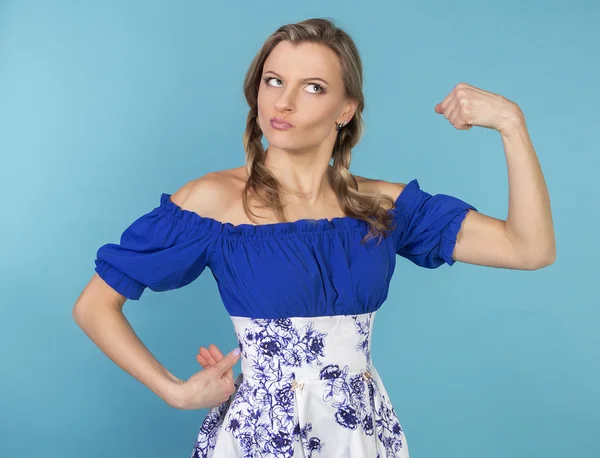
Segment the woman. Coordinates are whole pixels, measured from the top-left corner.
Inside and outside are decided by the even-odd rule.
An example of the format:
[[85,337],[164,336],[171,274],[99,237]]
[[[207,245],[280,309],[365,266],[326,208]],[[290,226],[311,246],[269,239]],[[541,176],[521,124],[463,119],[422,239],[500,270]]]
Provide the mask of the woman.
[[[551,264],[556,256],[553,226],[546,186],[519,107],[503,97],[461,83],[434,109],[460,130],[480,126],[500,131],[507,159],[510,190],[509,214],[506,221],[486,216],[456,197],[422,191],[416,179],[404,184],[353,176],[349,171],[351,151],[360,138],[363,125],[362,63],[353,40],[329,20],[314,19],[283,26],[270,36],[253,61],[243,84],[250,109],[244,138],[246,166],[212,173],[184,185],[172,195],[162,193],[159,206],[134,221],[124,232],[119,244],[107,244],[98,249],[95,275],[76,302],[73,313],[78,324],[113,361],[177,409],[211,408],[198,433],[193,453],[194,457],[282,457],[286,456],[409,457],[407,441],[379,374],[371,362],[370,345],[374,315],[386,298],[398,254],[427,269],[460,261],[479,265],[532,270]],[[183,287],[198,277],[207,266],[213,273],[240,343],[242,373],[234,379],[232,367],[240,357],[235,351],[225,356],[213,344],[196,356],[203,369],[185,381],[178,380],[155,359],[132,331],[121,310],[126,299],[138,299],[146,287],[158,292]],[[260,140],[264,135],[269,147],[265,150]]]

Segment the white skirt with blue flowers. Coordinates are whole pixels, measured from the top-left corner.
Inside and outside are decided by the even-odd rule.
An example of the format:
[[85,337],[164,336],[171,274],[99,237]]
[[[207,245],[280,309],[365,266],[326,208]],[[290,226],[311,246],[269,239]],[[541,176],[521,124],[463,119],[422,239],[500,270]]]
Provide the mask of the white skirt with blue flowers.
[[231,316],[242,352],[242,372],[235,380],[235,391],[228,401],[210,410],[202,424],[192,454],[192,458],[281,458],[286,457],[409,458],[408,448],[404,432],[377,371],[371,362],[370,345],[375,311],[363,314],[269,319]]

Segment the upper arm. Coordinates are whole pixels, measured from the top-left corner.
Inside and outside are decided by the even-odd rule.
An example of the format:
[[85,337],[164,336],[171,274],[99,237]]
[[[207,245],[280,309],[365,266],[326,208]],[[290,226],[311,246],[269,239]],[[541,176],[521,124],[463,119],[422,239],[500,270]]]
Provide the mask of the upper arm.
[[506,229],[506,221],[473,211],[469,211],[464,220],[461,229],[458,234],[456,243],[452,257],[457,261],[492,267],[527,270],[538,269],[546,264],[534,253],[530,253],[523,247],[511,241]]
[[[458,261],[483,266],[514,269],[530,270],[539,268],[547,265],[542,257],[536,253],[532,253],[511,239],[506,229],[506,221],[483,214],[474,209],[468,209],[456,236],[456,241],[453,248],[451,257],[453,261]],[[375,185],[381,192],[396,200],[407,186],[402,183],[393,183],[380,180],[370,180],[359,177],[361,181]]]
[[116,291],[110,286],[96,273],[94,274],[75,302],[72,312],[73,317],[78,320],[84,312],[92,307],[110,308],[121,311],[127,299],[125,296]]

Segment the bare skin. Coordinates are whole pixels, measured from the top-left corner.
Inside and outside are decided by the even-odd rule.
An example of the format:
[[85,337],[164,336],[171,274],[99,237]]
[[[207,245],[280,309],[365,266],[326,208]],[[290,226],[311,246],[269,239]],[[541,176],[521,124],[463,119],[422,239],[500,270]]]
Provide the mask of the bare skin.
[[[243,190],[248,177],[245,165],[240,167],[211,173],[189,183],[171,196],[171,200],[183,209],[196,212],[202,216],[211,218],[224,223],[230,223],[234,225],[247,224],[257,225],[274,224],[280,222],[273,211],[259,208],[259,203],[251,197],[249,201],[251,209],[260,217],[257,221],[253,221],[245,214],[242,201]],[[322,200],[312,206],[306,205],[302,206],[288,203],[285,209],[286,216],[288,221],[296,221],[302,219],[328,219],[345,216],[333,191],[330,187],[327,191],[322,191]],[[360,191],[374,192],[378,191],[396,200],[405,184],[386,182],[382,180],[374,180],[355,175]]]

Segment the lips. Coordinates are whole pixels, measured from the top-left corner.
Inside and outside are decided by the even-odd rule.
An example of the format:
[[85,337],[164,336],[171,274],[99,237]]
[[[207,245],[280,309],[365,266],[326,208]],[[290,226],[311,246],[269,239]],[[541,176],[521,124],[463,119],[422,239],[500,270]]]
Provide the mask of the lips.
[[275,117],[270,120],[271,125],[275,128],[285,129],[288,128],[295,127],[290,123],[284,119]]

